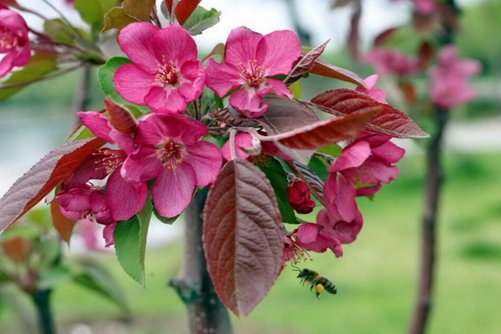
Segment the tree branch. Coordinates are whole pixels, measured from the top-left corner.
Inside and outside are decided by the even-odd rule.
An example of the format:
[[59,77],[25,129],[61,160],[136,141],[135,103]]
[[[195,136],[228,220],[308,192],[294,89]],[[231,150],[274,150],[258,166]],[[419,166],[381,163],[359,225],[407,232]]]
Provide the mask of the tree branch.
[[203,223],[202,214],[207,196],[207,189],[201,189],[195,195],[191,204],[185,212],[185,243],[184,262],[180,274],[177,279],[173,279],[169,283],[177,292],[179,296],[187,307],[189,322],[190,333],[193,334],[231,334],[232,332],[227,310],[219,299],[215,291],[207,271],[202,242],[202,231]]

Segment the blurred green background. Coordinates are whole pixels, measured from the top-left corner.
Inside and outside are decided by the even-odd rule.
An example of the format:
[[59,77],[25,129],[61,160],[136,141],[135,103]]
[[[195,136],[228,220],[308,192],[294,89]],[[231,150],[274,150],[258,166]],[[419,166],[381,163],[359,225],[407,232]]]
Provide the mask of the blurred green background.
[[[501,88],[501,39],[494,36],[501,23],[501,0],[472,2],[464,8],[463,29],[457,41],[461,56],[480,60],[484,68],[482,75],[474,83],[478,91],[478,100],[454,111],[446,161],[447,175],[442,205],[440,209],[438,264],[436,295],[429,333],[501,333],[501,190],[501,139],[501,123],[500,110]],[[415,297],[420,241],[420,218],[423,201],[424,159],[421,145],[411,145],[409,153],[399,165],[401,175],[399,179],[382,190],[372,202],[364,198],[359,201],[364,217],[365,225],[356,242],[345,247],[345,255],[338,260],[331,253],[312,255],[312,261],[300,265],[318,271],[337,285],[338,295],[322,295],[319,299],[296,279],[297,273],[287,267],[269,294],[250,316],[244,320],[232,319],[236,333],[401,333],[406,331]],[[124,323],[118,309],[111,303],[68,283],[56,292],[53,299],[57,325],[66,333],[132,333],[136,334],[187,333],[183,305],[173,290],[166,286],[166,282],[177,275],[182,257],[182,241],[175,241],[149,250],[146,260],[147,286],[144,290],[124,274],[112,254],[84,254],[104,264],[122,284],[133,312],[133,320]],[[0,102],[0,153],[2,157],[0,186],[3,194],[12,181],[12,175],[20,176],[35,161],[52,148],[60,145],[76,123],[71,107],[77,76],[73,75],[34,86],[5,102]],[[7,305],[0,304],[0,333],[22,333],[23,323],[34,319],[34,313],[27,299],[8,286],[0,291]],[[329,61],[362,74],[370,74],[370,68],[353,63],[343,52],[325,55]],[[310,78],[303,92],[306,98],[316,92],[336,87],[336,82]],[[93,89],[92,108],[99,108],[103,99],[96,85]],[[70,256],[81,257],[85,255],[73,249]],[[465,138],[474,144],[461,148]],[[418,112],[414,115],[421,121],[426,116]]]

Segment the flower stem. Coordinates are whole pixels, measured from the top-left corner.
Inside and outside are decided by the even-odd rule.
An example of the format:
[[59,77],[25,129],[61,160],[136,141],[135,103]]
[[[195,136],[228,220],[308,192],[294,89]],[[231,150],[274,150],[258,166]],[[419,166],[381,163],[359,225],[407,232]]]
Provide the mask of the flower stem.
[[50,304],[50,299],[52,291],[51,289],[46,289],[44,290],[40,290],[34,291],[31,295],[32,300],[36,308],[38,317],[39,329],[40,334],[56,334],[56,332],[53,320],[52,312]]
[[227,310],[219,299],[215,291],[207,271],[207,264],[204,255],[202,240],[203,221],[202,214],[207,196],[207,189],[202,189],[197,191],[191,204],[185,212],[185,253],[183,266],[178,278],[172,280],[168,283],[175,289],[187,308],[190,332],[192,334],[214,333],[221,334],[231,334],[232,330]]

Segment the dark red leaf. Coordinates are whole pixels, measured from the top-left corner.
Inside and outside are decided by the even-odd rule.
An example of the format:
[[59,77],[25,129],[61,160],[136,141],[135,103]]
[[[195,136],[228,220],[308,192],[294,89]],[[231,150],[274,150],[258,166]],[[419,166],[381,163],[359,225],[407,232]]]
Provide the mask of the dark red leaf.
[[285,146],[290,148],[308,150],[322,148],[334,144],[343,140],[354,139],[366,126],[383,108],[379,105],[374,107],[365,109],[361,111],[346,115],[316,122],[306,126],[298,128],[294,130],[276,135],[262,138],[262,140],[276,141]]
[[410,81],[402,80],[398,80],[397,84],[405,100],[408,105],[412,105],[416,102],[417,98],[417,94],[415,86]]
[[0,4],[2,4],[8,6],[19,7],[19,5],[16,0],[0,0]]
[[74,226],[75,226],[76,222],[65,217],[61,212],[60,207],[57,201],[53,200],[50,206],[51,210],[52,222],[59,235],[61,239],[68,243],[70,241]]
[[95,138],[72,142],[52,151],[37,163],[26,173],[19,179],[14,184],[0,200],[0,232],[13,223],[41,200],[58,184],[80,166],[83,161],[91,154],[104,144],[103,140]]
[[314,63],[313,67],[309,72],[313,74],[330,78],[352,83],[356,85],[363,86],[365,87],[365,85],[362,78],[361,78],[356,74],[350,71],[327,63],[321,60],[317,59]]
[[111,117],[110,122],[114,128],[123,133],[128,134],[133,134],[136,130],[136,123],[134,118],[132,114],[128,109],[121,105],[117,104],[112,100],[107,97],[104,101],[106,109],[109,113]]
[[238,316],[247,316],[264,297],[274,283],[281,270],[283,261],[283,240],[285,233],[273,188],[263,172],[246,160],[239,159],[228,162],[221,171],[209,193],[204,212],[204,222],[203,241],[209,274],[220,299],[230,310]]
[[340,116],[370,109],[380,105],[382,109],[376,117],[368,124],[367,128],[375,132],[399,138],[425,138],[430,136],[425,132],[409,117],[397,109],[387,104],[381,103],[376,101],[366,94],[352,90],[346,89],[338,89],[324,92],[316,96],[312,99],[312,103],[324,108],[323,110],[337,116]]
[[297,63],[293,68],[287,78],[286,83],[289,85],[301,78],[301,76],[310,71],[314,65],[314,63],[324,51],[326,47],[330,40],[328,40],[319,46],[313,49],[304,55]]
[[373,46],[374,48],[383,46],[388,40],[388,39],[392,37],[395,32],[398,31],[399,27],[394,27],[383,31],[383,32],[376,36],[375,40],[374,38]]
[[418,51],[418,59],[420,68],[424,68],[430,64],[434,57],[434,50],[432,44],[428,41],[423,41],[420,45]]
[[[180,25],[183,25],[197,7],[201,0],[178,0],[176,5],[175,10],[175,14],[176,18]],[[172,16],[171,10],[173,4],[173,0],[166,0],[166,6],[168,11]]]

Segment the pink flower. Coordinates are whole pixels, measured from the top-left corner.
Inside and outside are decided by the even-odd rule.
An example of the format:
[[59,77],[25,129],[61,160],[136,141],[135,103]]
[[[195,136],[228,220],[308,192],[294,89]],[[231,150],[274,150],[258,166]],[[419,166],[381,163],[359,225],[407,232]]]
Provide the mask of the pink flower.
[[141,22],[130,24],[119,32],[118,43],[123,51],[133,63],[120,66],[116,72],[113,79],[117,91],[124,99],[139,105],[147,105],[156,113],[165,114],[183,112],[186,108],[187,104],[195,100],[201,95],[205,82],[205,71],[197,58],[197,47],[192,37],[181,26],[174,24],[161,29],[149,23]]
[[[260,147],[262,155],[267,156],[274,156],[286,161],[292,160],[278,148],[273,142],[269,141],[262,142],[256,141],[252,135],[246,132],[241,132],[243,133],[238,133],[235,137],[235,151],[237,158],[253,160],[255,158],[259,159],[260,157],[250,156],[246,149],[253,150]],[[230,147],[230,142],[229,140],[222,146],[221,152],[223,156],[227,161],[231,160]]]
[[282,96],[293,97],[284,82],[270,78],[277,75],[284,75],[289,73],[294,63],[301,56],[301,47],[298,39],[294,32],[285,30],[273,32],[264,36],[243,27],[232,30],[229,36],[226,45],[223,63],[219,64],[211,58],[208,62],[207,71],[207,85],[221,97],[238,88],[236,92],[232,93],[229,100],[230,105],[243,114],[250,118],[257,118],[265,112],[268,106],[262,103],[262,96],[273,92],[277,95]]
[[222,158],[219,150],[215,145],[199,139],[209,132],[204,126],[197,122],[180,115],[161,115],[151,114],[139,121],[135,142],[138,148],[135,152],[127,157],[122,169],[122,175],[130,182],[142,182],[147,180],[156,179],[151,189],[153,202],[159,213],[165,217],[176,217],[190,204],[195,187],[205,187],[214,181],[222,164]]
[[366,87],[360,86],[356,87],[356,91],[358,91],[368,95],[374,99],[375,100],[382,103],[386,103],[386,96],[385,92],[381,89],[375,88],[373,88],[376,84],[379,78],[378,74],[374,74],[362,80]]
[[74,187],[67,190],[61,189],[57,194],[55,198],[60,206],[62,214],[69,219],[76,221],[83,220],[87,220],[104,225],[113,224],[115,221],[112,216],[104,191],[84,185],[79,187]]
[[338,216],[344,221],[351,221],[355,220],[358,214],[358,209],[355,200],[355,196],[371,196],[381,189],[382,184],[386,184],[395,179],[398,175],[398,168],[393,165],[403,157],[405,150],[390,142],[391,137],[378,135],[363,135],[344,148],[340,156],[336,159],[335,163],[328,168],[329,175],[324,186],[324,195],[325,207],[331,216]]
[[26,23],[22,16],[15,12],[8,9],[4,6],[0,5],[0,54],[6,54],[0,61],[0,78],[5,76],[15,67],[23,66],[27,64],[31,56],[31,50],[28,35],[28,28]]
[[404,54],[398,51],[379,48],[377,48],[365,55],[363,60],[375,67],[377,73],[381,75],[412,75],[419,72],[420,68],[418,60],[409,58]]
[[126,158],[134,149],[131,134],[122,133],[110,125],[108,119],[99,113],[95,112],[79,112],[78,115],[86,127],[95,135],[111,144],[116,144],[121,148],[120,150],[108,149],[102,149],[98,151],[71,176],[62,185],[66,188],[85,184],[93,179],[101,180],[108,177],[106,185],[106,196],[115,221],[126,221],[139,212],[143,207],[146,201],[147,195],[147,186],[146,182],[131,182],[123,178],[121,169]]
[[310,191],[306,183],[296,178],[289,186],[287,190],[288,200],[292,208],[297,212],[302,214],[306,214],[312,212],[315,206],[315,202],[312,201],[310,195]]
[[464,60],[460,60],[457,55],[457,50],[452,46],[446,46],[440,52],[438,58],[438,63],[429,71],[430,85],[430,95],[432,100],[438,105],[445,108],[449,108],[469,101],[475,97],[475,91],[468,85],[468,81],[472,75],[477,74],[480,70],[480,65],[477,61],[468,59]]

